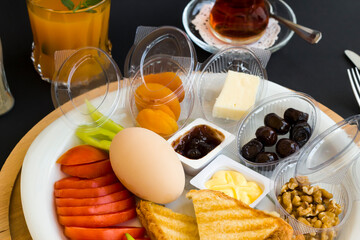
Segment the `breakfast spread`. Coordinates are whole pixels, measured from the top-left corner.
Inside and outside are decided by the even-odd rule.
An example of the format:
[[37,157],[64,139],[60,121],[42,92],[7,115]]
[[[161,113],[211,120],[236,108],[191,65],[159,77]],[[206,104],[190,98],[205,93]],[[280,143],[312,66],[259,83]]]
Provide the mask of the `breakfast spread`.
[[[270,111],[264,107],[256,109],[255,102],[261,98],[266,74],[259,61],[252,62],[247,59],[233,59],[225,54],[240,56],[246,49],[235,49],[218,56],[208,72],[226,82],[210,81],[217,89],[206,87],[200,89],[196,97],[191,86],[195,74],[189,73],[182,61],[187,61],[189,57],[171,56],[170,61],[163,63],[161,57],[147,67],[145,62],[136,78],[134,72],[130,74],[130,84],[125,88],[130,106],[125,106],[132,116],[133,123],[125,128],[100,112],[86,99],[85,105],[92,120],[91,124],[78,126],[74,133],[83,144],[71,148],[56,160],[62,175],[68,175],[54,183],[53,198],[58,221],[63,227],[63,232],[69,239],[121,239],[152,239],[284,239],[304,239],[334,239],[337,234],[333,227],[339,225],[346,207],[337,203],[334,196],[323,188],[306,184],[300,184],[293,178],[282,187],[274,202],[281,205],[294,221],[280,214],[255,209],[270,191],[270,179],[259,174],[260,170],[247,168],[246,159],[255,164],[264,164],[277,162],[299,151],[309,140],[315,129],[316,111],[300,103],[288,103],[289,96],[274,104],[270,102]],[[255,117],[249,121],[256,127],[247,130],[251,133],[246,135],[241,143],[240,131],[246,128],[238,127],[236,156],[244,162],[232,161],[242,167],[234,167],[228,162],[220,167],[212,164],[215,157],[221,152],[233,154],[233,126],[226,124],[246,121],[252,106]],[[189,216],[172,210],[171,206],[187,201],[184,196],[192,200],[195,216]],[[200,122],[199,118],[188,124],[188,119],[192,112],[195,100],[199,100],[206,120]],[[316,229],[330,229],[319,233],[315,231],[301,235],[296,226],[301,223]],[[201,181],[196,185],[188,177],[197,173]],[[252,71],[249,66],[259,64],[259,71]],[[172,60],[177,60],[175,67],[166,68]],[[216,159],[224,164],[226,155]],[[282,116],[274,105],[281,105]],[[275,169],[274,165],[265,170],[271,173]],[[189,183],[196,187],[203,190],[189,189]],[[210,167],[211,174],[201,169]],[[195,98],[187,102],[189,96]],[[258,76],[247,73],[256,72]],[[208,95],[200,92],[209,91]],[[221,64],[227,65],[222,69]]]
[[171,202],[178,198],[184,189],[185,183],[185,176],[183,168],[179,159],[170,144],[163,138],[157,134],[145,128],[131,127],[123,130],[116,135],[113,140],[110,147],[110,159],[112,168],[119,179],[124,186],[137,196],[143,199],[163,204]]
[[[294,178],[292,178],[282,186],[280,195],[277,198],[281,205],[289,215],[301,223],[314,228],[331,228],[340,223],[339,215],[342,213],[342,207],[333,198],[333,194],[322,188],[316,185],[313,186],[305,181],[301,184]],[[336,235],[335,229],[318,233],[314,232],[305,235],[306,239],[334,239]]]
[[220,191],[231,197],[240,200],[244,203],[248,205],[252,203],[262,194],[262,190],[256,182],[251,181],[247,181],[245,177],[240,173],[236,171],[222,170],[215,173],[210,180],[205,183],[205,187],[208,189]]
[[215,104],[214,104],[212,113],[213,117],[234,120],[240,120],[243,115],[255,102],[258,89],[260,82],[260,78],[257,76],[248,74],[241,72],[237,72],[229,70],[223,87],[220,94],[216,100]]
[[225,138],[224,134],[217,130],[209,126],[205,125],[199,125],[194,127],[187,132],[182,136],[176,140],[171,143],[176,152],[182,155],[187,158],[196,160],[205,156],[211,151],[219,145]]
[[[264,118],[264,126],[260,126],[255,133],[256,138],[253,139],[241,147],[241,155],[248,160],[257,163],[262,163],[273,162],[281,158],[285,158],[298,151],[310,139],[312,131],[311,126],[307,123],[309,115],[306,113],[293,108],[288,108],[284,113],[284,118],[282,118],[275,113],[269,113]],[[283,138],[279,139],[279,135],[289,134],[288,138]],[[275,152],[268,150],[269,147],[275,146]]]
[[187,197],[192,199],[195,211],[199,231],[200,239],[245,239],[249,240],[252,239],[256,240],[267,239],[277,239],[288,240],[292,239],[293,234],[293,230],[291,226],[279,217],[275,217],[260,210],[257,210],[252,208],[238,200],[228,196],[222,192],[210,190],[191,190],[187,193]]

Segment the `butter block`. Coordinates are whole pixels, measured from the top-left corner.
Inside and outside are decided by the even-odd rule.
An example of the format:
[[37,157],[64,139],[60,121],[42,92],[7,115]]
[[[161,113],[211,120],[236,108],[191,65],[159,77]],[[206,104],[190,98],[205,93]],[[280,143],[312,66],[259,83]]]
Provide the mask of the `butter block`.
[[214,105],[212,115],[217,118],[221,118],[235,120],[239,120],[248,109],[255,103],[256,97],[260,82],[260,77],[244,73],[232,71],[228,71],[225,83]]

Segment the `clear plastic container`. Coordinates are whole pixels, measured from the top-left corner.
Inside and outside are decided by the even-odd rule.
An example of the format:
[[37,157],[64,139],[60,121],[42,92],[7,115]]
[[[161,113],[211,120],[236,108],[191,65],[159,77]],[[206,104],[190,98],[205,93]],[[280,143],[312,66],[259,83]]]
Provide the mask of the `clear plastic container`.
[[[360,141],[359,131],[360,125],[360,115],[356,115],[340,122],[331,127],[316,137],[303,149],[299,155],[278,165],[274,171],[272,178],[271,196],[275,203],[277,209],[283,218],[287,219],[294,229],[296,234],[317,234],[318,239],[328,239],[320,237],[323,235],[330,236],[334,234],[338,235],[343,227],[347,224],[347,220],[352,212],[353,203],[360,200],[359,176],[360,170],[360,163],[359,165],[360,153],[359,145]],[[317,185],[322,188],[333,194],[333,198],[342,208],[342,213],[339,215],[340,223],[334,227],[328,228],[316,228],[308,226],[291,216],[282,206],[278,201],[277,197],[281,192],[281,187],[293,177],[301,181],[303,179],[308,179],[309,183],[313,186]]]
[[[111,117],[116,110],[121,99],[125,98],[126,92],[121,90],[126,84],[122,79],[122,75],[115,62],[108,53],[100,49],[92,47],[86,47],[75,51],[71,51],[55,73],[52,83],[52,97],[55,107],[59,107],[64,115],[67,122],[70,127],[75,128],[82,126],[88,126],[97,127],[102,125],[105,121]],[[95,121],[90,117],[93,112],[89,112],[86,102],[91,103],[97,111],[100,111],[104,116]]]
[[267,81],[267,73],[260,60],[256,56],[254,52],[250,49],[245,47],[231,47],[219,51],[219,52],[213,55],[205,62],[201,65],[201,71],[197,79],[198,89],[197,93],[200,101],[202,111],[205,118],[209,121],[214,123],[231,132],[235,131],[238,121],[214,117],[212,113],[215,102],[219,95],[225,82],[228,70],[230,70],[259,76],[260,80],[256,96],[255,104],[264,97],[264,93],[266,93]]
[[[185,125],[193,109],[195,96],[192,86],[193,86],[194,72],[197,66],[195,50],[190,40],[185,33],[178,29],[173,27],[161,27],[154,30],[134,45],[128,54],[127,59],[126,73],[130,79],[130,84],[128,93],[129,109],[136,125],[148,128],[166,138],[171,136]],[[163,115],[164,111],[169,114]],[[168,128],[163,127],[171,125]]]
[[[287,161],[289,159],[300,153],[305,146],[317,135],[320,119],[318,105],[313,98],[306,94],[298,92],[290,92],[288,93],[283,93],[274,95],[264,99],[252,107],[246,115],[239,121],[237,136],[236,135],[237,143],[237,149],[240,162],[245,164],[245,166],[249,167],[262,174],[269,177],[276,166],[281,162]],[[268,163],[257,163],[247,160],[240,154],[242,147],[252,139],[255,138],[255,133],[258,128],[264,125],[264,117],[270,113],[275,113],[282,118],[284,113],[287,108],[293,108],[309,114],[308,124],[309,124],[312,130],[312,134],[310,140],[297,152],[285,158],[279,158],[279,160]],[[274,146],[266,148],[266,151],[275,152],[275,144]],[[288,138],[289,133],[284,135],[278,135],[278,140],[282,138]]]
[[[288,161],[283,162],[278,166],[274,172],[272,179],[271,194],[276,207],[276,211],[280,213],[280,216],[288,222],[293,228],[296,235],[303,234],[316,234],[320,237],[313,239],[328,239],[324,237],[327,236],[331,236],[338,233],[346,222],[351,212],[352,204],[352,200],[351,194],[348,189],[346,185],[341,183],[337,184],[322,183],[310,184],[312,185],[316,185],[324,189],[333,194],[333,199],[335,199],[337,203],[343,206],[342,211],[344,211],[340,215],[340,223],[334,227],[328,228],[317,228],[309,226],[299,221],[290,215],[281,205],[278,201],[277,198],[281,191],[282,186],[287,182],[293,177],[296,176],[296,172],[297,158],[294,158]],[[321,234],[323,234],[324,238],[321,238]]]

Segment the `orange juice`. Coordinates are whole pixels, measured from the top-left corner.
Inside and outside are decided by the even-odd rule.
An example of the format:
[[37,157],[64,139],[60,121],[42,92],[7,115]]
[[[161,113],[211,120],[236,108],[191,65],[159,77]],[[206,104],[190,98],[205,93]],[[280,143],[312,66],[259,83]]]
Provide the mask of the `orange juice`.
[[[110,0],[104,0],[97,4],[84,9],[79,9],[75,11],[69,9],[63,4],[61,0],[27,0],[27,4],[29,16],[33,34],[33,46],[32,59],[36,69],[44,80],[51,81],[55,70],[55,66],[54,62],[55,52],[60,51],[55,55],[63,56],[69,53],[69,51],[59,52],[62,50],[75,50],[83,47],[90,46],[100,48],[109,53],[111,50],[111,45],[108,39],[108,29],[110,10]],[[80,3],[80,0],[72,0],[75,7]]]

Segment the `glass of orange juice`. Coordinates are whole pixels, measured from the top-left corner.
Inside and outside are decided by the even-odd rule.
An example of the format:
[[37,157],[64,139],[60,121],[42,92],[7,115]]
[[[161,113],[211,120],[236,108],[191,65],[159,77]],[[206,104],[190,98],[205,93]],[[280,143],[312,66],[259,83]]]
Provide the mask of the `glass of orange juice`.
[[108,30],[111,0],[26,0],[33,36],[32,54],[31,58],[37,71],[44,80],[51,81],[56,70],[68,56],[77,49],[89,46],[99,48],[109,53],[111,52],[111,44],[108,38]]

